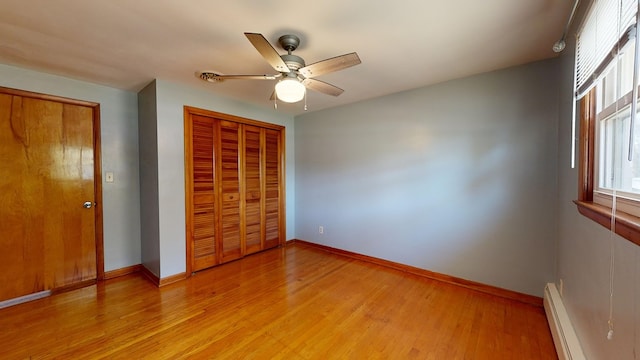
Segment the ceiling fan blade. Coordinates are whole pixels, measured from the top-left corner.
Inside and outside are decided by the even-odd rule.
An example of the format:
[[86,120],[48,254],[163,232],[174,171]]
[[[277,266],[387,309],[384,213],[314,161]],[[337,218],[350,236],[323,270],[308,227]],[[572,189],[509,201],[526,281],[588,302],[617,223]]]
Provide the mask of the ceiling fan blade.
[[328,83],[319,80],[307,78],[302,81],[303,85],[308,88],[325,94],[334,96],[338,96],[344,92],[344,90]]
[[298,70],[300,74],[307,78],[315,77],[324,74],[341,70],[362,63],[356,52],[346,54],[317,62],[309,65]]
[[211,72],[199,72],[195,74],[201,79],[210,82],[220,82],[229,79],[257,80],[274,80],[282,76],[281,74],[275,75],[224,75]]
[[278,53],[262,34],[256,33],[244,33],[245,35],[252,44],[264,58],[274,69],[280,72],[286,73],[290,72],[290,70],[282,59]]

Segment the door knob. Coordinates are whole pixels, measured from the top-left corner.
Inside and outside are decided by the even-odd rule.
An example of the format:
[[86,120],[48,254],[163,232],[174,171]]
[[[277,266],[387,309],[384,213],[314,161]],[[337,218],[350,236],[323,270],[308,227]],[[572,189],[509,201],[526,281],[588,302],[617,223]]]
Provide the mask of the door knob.
[[93,206],[92,202],[88,201],[86,202],[84,202],[83,207],[87,209],[93,208],[91,207]]

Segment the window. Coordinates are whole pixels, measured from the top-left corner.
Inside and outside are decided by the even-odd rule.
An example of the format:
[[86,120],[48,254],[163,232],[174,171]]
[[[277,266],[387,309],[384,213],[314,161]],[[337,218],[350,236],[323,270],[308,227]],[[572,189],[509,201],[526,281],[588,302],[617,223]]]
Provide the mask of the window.
[[[631,112],[633,92],[633,72],[634,66],[635,44],[633,43],[626,47],[606,71],[604,76],[597,81],[595,88],[595,112],[596,122],[595,137],[598,141],[595,145],[596,152],[595,165],[597,173],[595,185],[594,201],[601,204],[610,206],[607,199],[612,196],[615,189],[617,196],[640,201],[640,145],[640,127],[635,126],[631,129]],[[640,212],[631,211],[636,215],[640,217]]]
[[579,212],[610,229],[614,216],[616,233],[640,245],[640,115],[638,111],[638,101],[636,46],[637,1],[621,0],[595,0],[590,9],[578,37],[576,56],[576,87],[580,105],[581,132],[580,137],[580,189],[577,203]]

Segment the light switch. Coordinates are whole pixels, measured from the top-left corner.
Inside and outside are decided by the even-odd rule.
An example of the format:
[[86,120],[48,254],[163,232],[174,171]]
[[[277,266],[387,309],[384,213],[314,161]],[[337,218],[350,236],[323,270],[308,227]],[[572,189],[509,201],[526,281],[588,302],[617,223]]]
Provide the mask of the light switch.
[[106,172],[105,181],[108,183],[113,183],[114,181],[114,173],[112,172]]

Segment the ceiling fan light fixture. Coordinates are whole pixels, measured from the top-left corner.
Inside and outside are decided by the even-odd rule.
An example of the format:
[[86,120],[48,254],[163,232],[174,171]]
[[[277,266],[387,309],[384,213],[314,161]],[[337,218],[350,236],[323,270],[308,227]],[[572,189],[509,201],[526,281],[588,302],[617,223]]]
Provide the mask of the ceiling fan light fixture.
[[294,78],[287,78],[278,82],[275,86],[275,91],[278,98],[279,99],[284,102],[293,103],[300,101],[304,98],[306,90],[305,86],[301,82]]

